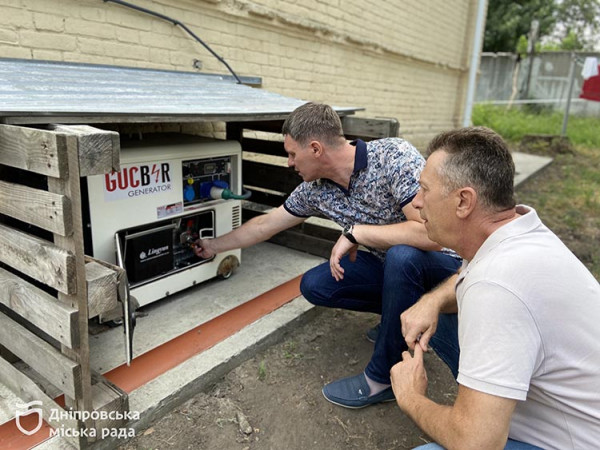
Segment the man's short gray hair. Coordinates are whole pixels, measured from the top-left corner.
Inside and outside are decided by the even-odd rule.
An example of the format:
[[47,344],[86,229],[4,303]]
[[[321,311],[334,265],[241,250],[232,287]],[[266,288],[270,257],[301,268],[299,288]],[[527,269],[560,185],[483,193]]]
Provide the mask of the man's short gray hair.
[[435,151],[442,150],[446,152],[448,156],[440,169],[440,174],[444,179],[446,186],[446,192],[468,186],[475,189],[483,205],[488,208],[497,211],[509,209],[515,207],[514,190],[514,184],[515,166],[509,150],[502,137],[489,128],[483,127],[467,127],[442,133],[435,137],[430,143],[427,151],[429,155]]
[[297,108],[288,116],[283,125],[282,132],[283,135],[288,135],[295,141],[302,145],[306,145],[311,140],[319,140],[330,146],[338,146],[344,137],[340,118],[336,112],[328,105],[309,102]]

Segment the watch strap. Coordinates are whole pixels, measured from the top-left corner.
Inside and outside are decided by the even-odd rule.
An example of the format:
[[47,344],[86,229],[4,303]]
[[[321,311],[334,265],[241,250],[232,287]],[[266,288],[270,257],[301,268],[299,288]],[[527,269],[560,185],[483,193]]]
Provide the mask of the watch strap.
[[353,235],[352,233],[353,231],[353,225],[346,227],[343,230],[343,236],[347,238],[350,242],[354,244],[358,244],[357,240],[356,239]]

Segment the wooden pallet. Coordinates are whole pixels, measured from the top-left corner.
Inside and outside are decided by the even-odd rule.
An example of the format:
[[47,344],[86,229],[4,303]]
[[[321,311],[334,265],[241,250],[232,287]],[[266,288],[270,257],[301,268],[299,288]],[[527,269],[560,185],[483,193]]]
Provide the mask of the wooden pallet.
[[[80,177],[105,173],[119,169],[119,134],[83,125],[51,125],[42,129],[0,124],[0,305],[0,345],[24,362],[45,381],[64,393],[65,409],[91,412],[119,408],[126,412],[128,405],[126,394],[99,376],[91,376],[89,359],[88,318],[117,306],[119,281],[123,278],[118,268],[101,265],[84,257]],[[108,425],[91,419],[79,420],[80,415],[58,414],[64,409],[40,387],[39,382],[31,379],[5,358],[0,358],[0,381],[10,388],[25,402],[42,401],[43,419],[54,428],[62,427],[72,430],[69,441],[78,448],[85,447],[91,440],[81,431]]]

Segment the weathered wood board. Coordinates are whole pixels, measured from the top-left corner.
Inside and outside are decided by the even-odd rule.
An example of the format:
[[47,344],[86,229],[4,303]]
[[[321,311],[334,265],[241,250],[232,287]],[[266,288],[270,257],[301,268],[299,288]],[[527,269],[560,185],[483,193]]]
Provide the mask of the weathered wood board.
[[91,318],[103,313],[110,311],[118,306],[118,294],[117,290],[118,286],[117,273],[114,271],[94,261],[86,262],[86,276],[88,296],[88,317]]
[[60,302],[54,297],[4,269],[0,268],[0,302],[67,347],[72,348],[78,342],[77,309],[71,306]]
[[72,254],[48,241],[0,224],[0,261],[17,270],[47,285],[65,293],[74,293],[76,288],[74,273],[74,258]]
[[74,398],[78,395],[76,387],[80,382],[81,369],[79,365],[62,354],[55,348],[5,315],[0,312],[0,342],[43,377],[66,394]]
[[66,236],[72,233],[72,214],[71,201],[67,196],[32,188],[18,184],[0,181],[0,213],[1,213],[60,235]]

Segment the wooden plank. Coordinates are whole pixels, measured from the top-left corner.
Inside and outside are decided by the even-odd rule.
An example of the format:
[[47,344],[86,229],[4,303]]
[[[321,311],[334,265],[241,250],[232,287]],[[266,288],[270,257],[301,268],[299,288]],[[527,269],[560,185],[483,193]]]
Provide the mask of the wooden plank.
[[304,222],[299,226],[302,232],[311,236],[326,240],[331,242],[335,244],[341,235],[341,231],[337,229],[331,228],[326,226],[322,226],[315,224]]
[[62,304],[57,299],[4,269],[0,268],[0,302],[64,345],[71,347],[78,341],[77,310],[70,306]]
[[[290,229],[295,232],[325,240],[335,244],[339,238],[341,233],[339,229],[319,225],[307,222],[304,222]],[[265,212],[244,208],[243,211],[243,220],[246,221],[259,215],[265,214]]]
[[[68,237],[57,234],[53,235],[55,244],[72,253],[75,257],[76,294],[70,294],[58,293],[58,299],[65,304],[77,309],[78,313],[77,317],[78,341],[75,346],[62,348],[63,353],[80,364],[82,369],[81,382],[76,388],[76,398],[65,397],[66,405],[81,411],[91,411],[92,405],[90,364],[89,355],[88,308],[87,285],[85,271],[85,260],[83,244],[83,237],[82,212],[79,161],[79,135],[57,132],[57,144],[59,148],[64,148],[68,156],[68,169],[69,177],[66,179],[48,178],[48,190],[53,193],[66,196],[70,199],[72,206],[72,234]],[[88,420],[86,426],[92,425]]]
[[243,180],[244,185],[254,186],[289,194],[302,182],[302,179],[292,168],[272,165],[253,161],[243,160],[242,166]]
[[251,189],[244,186],[244,188],[250,189],[252,193],[250,199],[252,202],[270,206],[275,207],[281,206],[285,200],[288,196],[283,194],[273,193],[261,191],[257,189]]
[[71,207],[71,203],[66,196],[31,188],[17,184],[0,181],[0,213],[1,213],[60,235],[65,236],[72,232]]
[[98,264],[104,267],[113,272],[117,275],[117,297],[120,302],[127,294],[126,293],[128,287],[128,283],[126,271],[122,267],[106,262],[106,261],[94,258],[88,255],[84,255],[86,265],[87,263],[93,262]]
[[[85,255],[86,264],[94,262],[103,266],[117,274],[117,299],[118,301],[117,306],[110,310],[102,312],[99,316],[100,323],[119,319],[123,317],[123,313],[122,302],[126,300],[128,284],[126,271],[120,267],[102,260],[96,259],[88,255]],[[136,310],[139,306],[135,297],[131,296],[130,297],[133,303],[133,309]]]
[[48,176],[57,177],[64,176],[67,169],[66,155],[58,150],[54,133],[45,130],[16,126],[0,124],[0,164],[22,169]]
[[118,284],[116,272],[94,261],[86,262],[86,275],[88,298],[88,317],[91,318],[108,311],[112,310],[118,306],[117,291]]
[[277,244],[296,250],[307,252],[307,253],[329,259],[335,242],[328,240],[312,236],[293,230],[289,230],[278,233],[268,241]]
[[393,118],[382,118],[376,119],[350,116],[342,117],[342,124],[344,132],[347,137],[354,137],[371,139],[375,139],[387,137],[397,137],[399,132],[399,122]]
[[245,222],[255,217],[266,214],[265,213],[265,212],[254,210],[256,209],[243,208],[242,212],[242,216],[243,222]]
[[42,239],[0,224],[0,261],[17,270],[41,282],[62,292],[71,293],[75,292],[74,264],[75,262],[72,254],[56,246],[52,243]]
[[[330,258],[331,252],[340,235],[340,231],[332,228],[316,225],[305,222],[292,228],[283,231],[273,236],[269,241],[270,242],[296,250],[302,251],[328,259]],[[244,221],[265,213],[259,211],[248,209],[243,209]]]
[[283,157],[287,157],[287,154],[284,148],[283,142],[279,141],[269,141],[260,139],[248,138],[243,138],[241,144],[243,151],[247,151],[251,152]]
[[64,133],[77,136],[78,146],[80,176],[88,176],[108,173],[113,170],[120,171],[120,144],[119,135],[117,132],[98,129],[87,125],[63,125],[51,124],[50,129],[59,133]]
[[0,357],[2,357],[6,360],[11,363],[15,363],[19,361],[21,360],[15,355],[9,351],[6,347],[2,346],[0,346]]
[[281,134],[282,129],[284,120],[265,120],[261,121],[257,119],[256,121],[252,121],[238,122],[239,126],[244,129],[248,129],[250,130],[270,132],[274,133]]
[[[119,412],[124,412],[129,411],[129,399],[127,393],[99,374],[93,372],[92,377],[92,399],[93,409],[98,412],[105,411],[109,413],[112,411]],[[127,422],[125,418],[121,419],[116,418],[116,414],[112,414],[112,420],[109,416],[106,420],[96,420],[95,427],[99,435],[101,435],[101,429],[119,428],[124,426]],[[120,416],[124,416],[122,413]]]
[[[69,433],[63,433],[65,439],[77,448],[86,447],[85,437],[72,437],[72,431],[81,429],[81,425],[78,421],[68,418],[60,419],[60,413],[64,410],[28,377],[3,358],[0,358],[0,381],[25,403],[36,401],[42,401],[39,407],[42,411],[42,416],[45,422],[54,428],[63,428],[70,431]],[[58,420],[53,419],[58,417]]]
[[81,367],[77,363],[64,356],[55,348],[5,315],[0,312],[0,342],[9,350],[47,380],[66,394],[71,396],[75,396],[75,385],[80,382]]

